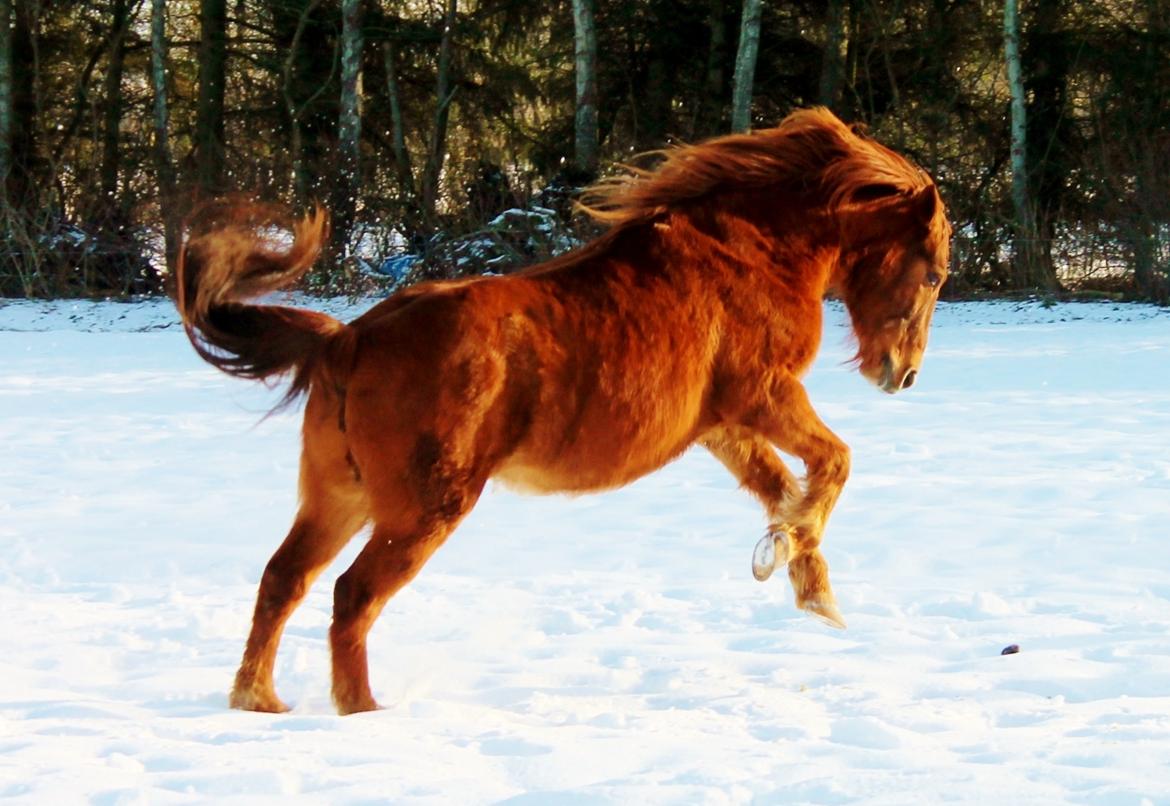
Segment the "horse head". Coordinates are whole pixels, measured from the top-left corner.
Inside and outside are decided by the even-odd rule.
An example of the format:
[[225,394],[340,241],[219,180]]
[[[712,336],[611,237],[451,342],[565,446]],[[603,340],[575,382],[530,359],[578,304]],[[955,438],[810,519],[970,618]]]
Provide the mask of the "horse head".
[[834,282],[849,311],[858,345],[855,361],[861,374],[890,395],[914,384],[925,351],[931,318],[948,271],[950,227],[934,183],[911,192],[882,185],[863,188],[850,195],[848,214],[842,215],[841,251]]

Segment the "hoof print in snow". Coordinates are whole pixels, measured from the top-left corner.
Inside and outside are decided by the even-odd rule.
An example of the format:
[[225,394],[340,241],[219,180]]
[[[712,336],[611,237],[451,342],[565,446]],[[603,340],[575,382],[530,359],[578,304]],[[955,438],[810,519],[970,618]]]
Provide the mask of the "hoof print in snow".
[[1011,644],[1003,649],[1000,654],[1004,655],[1017,654],[1020,650],[1019,645],[1015,644]]

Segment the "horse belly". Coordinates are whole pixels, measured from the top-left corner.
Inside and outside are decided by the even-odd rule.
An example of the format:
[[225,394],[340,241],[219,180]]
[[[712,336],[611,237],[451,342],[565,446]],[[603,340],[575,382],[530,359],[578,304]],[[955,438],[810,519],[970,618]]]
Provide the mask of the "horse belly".
[[494,472],[494,478],[516,491],[536,494],[593,492],[621,487],[660,468],[683,453],[704,429],[700,416],[701,394],[695,389],[673,398],[675,405],[662,405],[660,397],[648,406],[614,405],[612,401],[606,401],[570,416],[553,417],[533,430],[532,435]]
[[690,442],[663,456],[646,457],[642,462],[617,461],[605,463],[591,462],[587,464],[565,461],[547,464],[527,460],[523,457],[514,457],[499,468],[493,478],[515,492],[538,495],[559,493],[576,494],[604,491],[621,487],[657,470],[682,453]]

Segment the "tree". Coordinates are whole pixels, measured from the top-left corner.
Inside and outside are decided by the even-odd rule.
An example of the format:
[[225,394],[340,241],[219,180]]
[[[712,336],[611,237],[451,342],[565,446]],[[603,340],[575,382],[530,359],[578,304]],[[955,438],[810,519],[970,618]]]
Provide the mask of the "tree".
[[225,128],[224,117],[227,55],[226,43],[227,31],[227,0],[200,0],[200,20],[198,102],[195,135],[199,187],[205,193],[215,195],[223,192],[226,188],[224,180],[225,146]]
[[0,204],[6,203],[7,198],[6,189],[8,177],[11,171],[12,151],[13,86],[12,81],[12,0],[0,0]]
[[731,129],[735,132],[748,131],[751,123],[751,112],[752,90],[759,46],[762,5],[761,0],[744,0],[739,42],[735,68],[732,106]]
[[446,157],[446,143],[450,109],[456,88],[451,86],[451,65],[454,30],[457,8],[457,0],[448,0],[443,20],[436,79],[434,122],[422,182],[422,209],[425,220],[433,227],[436,217],[436,211],[442,167]]
[[[125,63],[127,34],[132,20],[126,0],[113,0],[110,25],[111,34],[105,75],[103,83],[104,115],[102,138],[102,158],[100,174],[100,192],[103,206],[107,211],[106,216],[113,215],[117,206],[120,153],[120,128],[122,116],[122,82]],[[121,217],[114,214],[114,220]]]
[[847,46],[846,23],[848,16],[848,0],[828,0],[825,21],[825,43],[822,58],[818,97],[818,102],[822,105],[839,111],[839,101]]
[[1027,135],[1028,126],[1027,102],[1020,56],[1020,32],[1017,0],[1004,0],[1004,47],[1011,103],[1010,127],[1011,131],[1011,183],[1015,230],[1015,239],[1013,252],[1016,287],[1049,287],[1051,273],[1045,269],[1037,226],[1035,200],[1030,188]]
[[407,147],[399,87],[395,41],[391,38],[384,43],[383,54],[392,131],[392,146],[396,171],[400,194],[404,197],[409,216],[413,219],[418,207],[418,201],[414,183],[410,154]]
[[575,161],[577,169],[588,177],[596,176],[598,164],[598,134],[596,77],[597,43],[594,15],[594,0],[573,0],[573,10],[575,37],[576,106],[575,123]]
[[1015,229],[1014,256],[1016,276],[1020,283],[1026,285],[1031,277],[1036,236],[1034,211],[1028,184],[1026,133],[1027,129],[1026,102],[1020,60],[1020,43],[1018,9],[1017,0],[1004,0],[1004,44],[1010,95],[1011,161],[1011,182]]
[[41,111],[43,104],[38,82],[40,17],[44,12],[40,5],[29,0],[11,0],[14,18],[11,33],[10,52],[13,66],[12,81],[12,113],[10,134],[11,160],[9,179],[9,200],[12,205],[24,206],[31,196],[44,194],[43,186],[38,180],[37,173],[44,168],[40,153],[43,136]]
[[1142,4],[1145,14],[1146,28],[1138,72],[1144,85],[1140,94],[1140,119],[1155,132],[1162,128],[1161,135],[1147,131],[1130,139],[1133,145],[1133,160],[1137,165],[1133,187],[1136,198],[1132,207],[1138,218],[1127,237],[1132,243],[1135,285],[1140,294],[1164,304],[1170,299],[1170,247],[1163,241],[1161,263],[1158,258],[1159,246],[1157,234],[1160,228],[1164,234],[1170,218],[1170,208],[1165,191],[1165,181],[1170,169],[1170,154],[1164,146],[1170,142],[1170,135],[1157,122],[1167,122],[1166,99],[1170,92],[1158,85],[1159,68],[1165,57],[1165,46],[1170,40],[1170,10],[1158,0],[1145,0]]
[[1071,33],[1063,29],[1066,0],[1034,0],[1026,6],[1030,19],[1018,35],[1023,46],[1021,55],[1024,93],[1028,100],[1027,127],[1028,186],[1033,218],[1034,241],[1029,259],[1029,274],[1021,278],[1030,286],[1053,288],[1058,286],[1053,254],[1057,218],[1063,214],[1062,207],[1071,196],[1066,185],[1072,157],[1077,151],[1069,121],[1068,87],[1070,66]]
[[301,45],[311,17],[323,0],[308,0],[297,16],[295,27],[282,64],[281,77],[281,90],[284,109],[288,122],[289,147],[294,199],[303,202],[307,201],[309,193],[309,176],[305,161],[303,144],[304,136],[303,117],[307,107],[314,97],[299,100],[295,78],[297,63],[301,53]]
[[152,0],[151,11],[151,84],[153,96],[153,151],[156,177],[159,190],[159,211],[163,226],[165,256],[168,267],[173,266],[178,244],[178,223],[173,206],[175,198],[175,174],[169,139],[169,131],[166,74],[167,55],[166,36],[166,0]]
[[695,122],[691,128],[691,137],[698,135],[711,135],[722,133],[721,121],[724,104],[727,33],[725,0],[709,0],[707,26],[709,30],[707,56],[703,79],[701,96],[695,110]]
[[333,233],[335,248],[340,252],[347,243],[354,220],[358,198],[361,188],[361,62],[363,40],[361,25],[360,0],[342,0],[342,43],[340,112],[338,126],[338,179],[335,192]]

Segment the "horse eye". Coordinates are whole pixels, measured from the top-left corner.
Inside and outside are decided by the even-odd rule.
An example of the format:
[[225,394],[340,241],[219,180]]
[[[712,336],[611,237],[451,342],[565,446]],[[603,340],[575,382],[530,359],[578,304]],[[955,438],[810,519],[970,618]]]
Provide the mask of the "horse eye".
[[926,279],[926,284],[933,288],[937,288],[941,283],[942,277],[937,273],[932,271],[927,274]]

